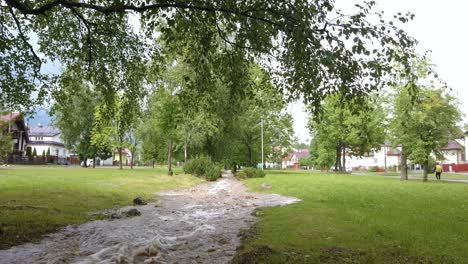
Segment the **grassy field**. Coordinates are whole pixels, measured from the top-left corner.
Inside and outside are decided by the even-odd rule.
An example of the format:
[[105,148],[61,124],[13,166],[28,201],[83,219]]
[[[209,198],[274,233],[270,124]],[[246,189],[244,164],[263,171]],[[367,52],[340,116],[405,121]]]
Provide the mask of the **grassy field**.
[[272,186],[271,192],[302,198],[302,202],[284,207],[267,208],[259,211],[260,220],[254,228],[245,232],[243,247],[238,252],[235,263],[468,263],[468,184],[462,183],[409,181],[405,182],[387,177],[371,177],[298,171],[268,171],[266,178],[246,180],[252,191],[262,191],[259,186],[265,182]]
[[166,168],[160,167],[155,169],[149,168],[137,168],[133,170],[126,168],[122,170],[111,168],[47,167],[35,167],[21,166],[23,167],[0,168],[0,248],[5,248],[25,242],[37,240],[43,235],[67,224],[78,224],[90,220],[89,212],[103,209],[130,205],[135,197],[139,196],[149,199],[154,198],[154,193],[163,189],[171,189],[187,187],[202,181],[198,178],[182,174],[180,169],[175,170],[176,174],[173,178],[166,175]]
[[[442,180],[446,179],[467,180],[468,180],[468,173],[457,173],[443,172],[441,178]],[[379,172],[381,173],[373,172],[352,172],[356,174],[375,176],[389,176],[400,177],[400,173],[398,172]],[[408,177],[413,177],[422,179],[423,175],[421,171],[416,172],[412,171],[408,172]],[[428,176],[429,179],[436,179],[436,178],[434,173],[430,173]]]

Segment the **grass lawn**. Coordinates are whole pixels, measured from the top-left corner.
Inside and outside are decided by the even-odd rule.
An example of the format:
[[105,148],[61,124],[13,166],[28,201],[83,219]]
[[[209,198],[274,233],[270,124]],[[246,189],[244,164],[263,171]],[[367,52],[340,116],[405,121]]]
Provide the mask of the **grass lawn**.
[[382,177],[367,177],[342,174],[327,174],[316,172],[292,171],[268,171],[266,178],[246,180],[252,190],[261,192],[260,185],[266,183],[271,185],[272,189],[266,191],[302,198],[302,202],[284,207],[266,208],[259,211],[260,219],[255,228],[246,233],[243,244],[236,257],[236,263],[468,263],[468,184],[462,183],[409,181],[403,182],[397,179]]
[[[468,173],[459,173],[443,172],[441,178],[442,180],[447,179],[451,179],[468,180]],[[400,177],[400,173],[398,172],[352,172],[354,173],[363,175],[382,176],[391,176]],[[419,172],[409,171],[408,176],[412,177],[423,178],[423,173],[418,171]],[[431,179],[436,179],[434,173],[429,173],[428,178]]]
[[0,168],[0,248],[4,249],[24,242],[37,240],[44,234],[68,224],[78,224],[90,220],[89,212],[108,208],[119,207],[132,204],[133,199],[138,196],[151,200],[156,192],[163,189],[171,189],[188,187],[203,181],[198,178],[182,174],[181,170],[176,168],[174,177],[169,177],[165,167],[153,168],[140,168],[119,170],[115,168],[97,168],[61,167],[19,166],[21,167]]

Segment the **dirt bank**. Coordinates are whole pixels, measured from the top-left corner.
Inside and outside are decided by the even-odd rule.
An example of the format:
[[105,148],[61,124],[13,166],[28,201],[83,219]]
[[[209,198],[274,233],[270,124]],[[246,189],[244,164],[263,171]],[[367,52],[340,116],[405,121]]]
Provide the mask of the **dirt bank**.
[[249,193],[243,183],[238,181],[227,173],[219,181],[202,184],[192,188],[176,191],[167,191],[159,193],[158,202],[136,207],[142,214],[137,217],[112,220],[94,221],[78,226],[70,226],[57,233],[52,234],[38,244],[27,244],[7,250],[0,251],[0,263],[145,263],[226,263],[230,261],[240,243],[238,235],[240,230],[249,226],[254,220],[252,213],[255,208],[290,204],[299,201],[295,198],[269,194]]

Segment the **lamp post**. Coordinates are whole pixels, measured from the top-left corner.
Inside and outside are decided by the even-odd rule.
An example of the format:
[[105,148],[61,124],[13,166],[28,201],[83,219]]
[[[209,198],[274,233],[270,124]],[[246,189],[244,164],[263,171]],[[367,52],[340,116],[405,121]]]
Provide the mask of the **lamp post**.
[[264,150],[263,133],[263,116],[261,119],[261,152],[262,166],[262,170],[264,170]]

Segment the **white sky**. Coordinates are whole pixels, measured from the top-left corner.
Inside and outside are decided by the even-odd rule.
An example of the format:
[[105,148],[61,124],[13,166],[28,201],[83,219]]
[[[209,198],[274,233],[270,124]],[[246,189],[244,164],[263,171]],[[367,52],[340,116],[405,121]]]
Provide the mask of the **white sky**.
[[[394,14],[400,12],[404,13],[409,12],[415,14],[415,19],[404,25],[402,28],[419,41],[418,51],[422,54],[428,50],[432,51],[431,60],[435,65],[440,78],[445,81],[448,85],[458,97],[461,103],[460,108],[464,115],[465,122],[468,122],[468,89],[467,85],[468,67],[466,67],[468,60],[468,40],[466,14],[468,7],[468,1],[464,0],[448,0],[444,1],[436,0],[376,0],[377,5],[374,10],[383,10],[389,19]],[[309,132],[306,127],[307,121],[307,115],[304,111],[302,103],[296,103],[289,106],[294,118],[294,128],[296,135],[301,142],[308,141],[310,137]],[[344,12],[347,13],[354,10],[354,4],[360,2],[353,0],[336,0],[336,6]]]

